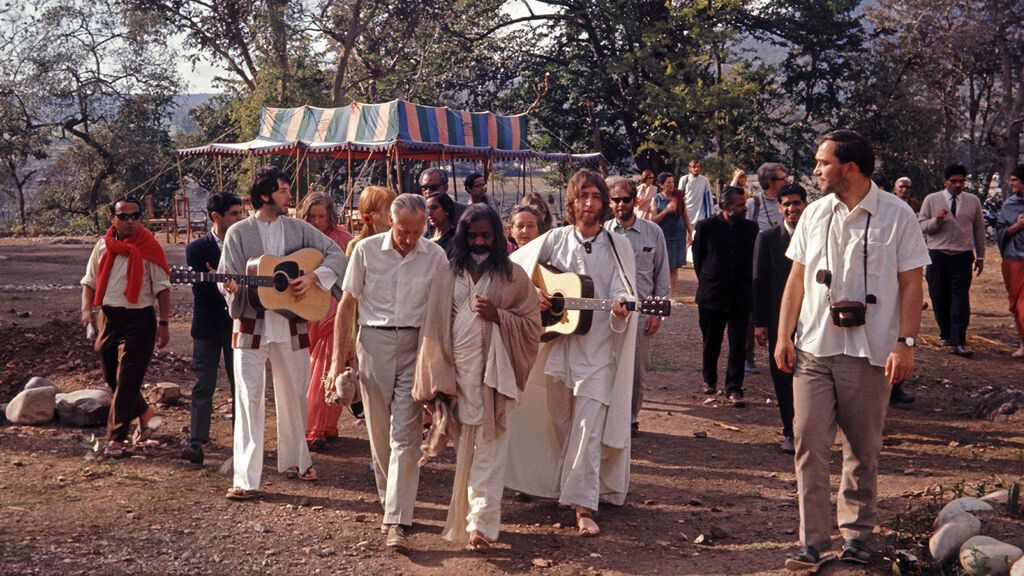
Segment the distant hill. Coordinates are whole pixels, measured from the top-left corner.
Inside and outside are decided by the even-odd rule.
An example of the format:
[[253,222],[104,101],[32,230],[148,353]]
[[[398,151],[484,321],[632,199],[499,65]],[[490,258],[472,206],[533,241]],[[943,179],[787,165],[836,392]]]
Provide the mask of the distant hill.
[[196,106],[204,104],[217,95],[213,93],[198,93],[196,94],[181,94],[174,97],[175,108],[174,108],[170,124],[172,134],[177,133],[189,133],[194,132],[196,128],[189,114],[190,110]]

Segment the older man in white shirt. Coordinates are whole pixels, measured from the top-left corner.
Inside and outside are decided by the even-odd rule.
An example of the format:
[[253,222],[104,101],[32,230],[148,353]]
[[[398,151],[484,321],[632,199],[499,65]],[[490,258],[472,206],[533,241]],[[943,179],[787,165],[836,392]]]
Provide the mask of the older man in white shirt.
[[910,376],[914,366],[913,350],[921,318],[923,268],[930,260],[912,209],[895,196],[883,193],[869,178],[875,164],[870,144],[854,131],[840,130],[824,135],[817,152],[815,174],[822,192],[829,195],[808,207],[798,224],[786,255],[794,261],[782,300],[775,358],[781,371],[794,373],[794,429],[801,528],[801,552],[785,561],[787,570],[815,569],[831,542],[829,464],[831,447],[837,428],[843,432],[843,466],[837,504],[839,529],[845,540],[840,561],[864,564],[870,560],[868,541],[877,522],[877,468],[884,419],[891,385]]
[[409,549],[408,532],[412,525],[414,504],[418,487],[422,407],[411,397],[420,327],[425,314],[428,294],[435,272],[448,265],[445,251],[422,236],[426,223],[426,201],[418,195],[402,194],[392,203],[390,211],[394,224],[390,231],[369,237],[356,245],[343,281],[343,295],[336,314],[332,365],[327,377],[332,382],[352,356],[351,328],[358,308],[359,329],[356,346],[360,382],[379,498],[384,508],[382,531],[387,531],[386,546],[398,550]]

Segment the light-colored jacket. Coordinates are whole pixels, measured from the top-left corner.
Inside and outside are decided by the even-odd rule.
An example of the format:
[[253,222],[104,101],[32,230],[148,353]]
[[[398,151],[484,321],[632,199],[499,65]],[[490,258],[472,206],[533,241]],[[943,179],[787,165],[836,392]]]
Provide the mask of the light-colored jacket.
[[[336,273],[338,280],[334,286],[328,287],[335,298],[341,298],[341,285],[348,259],[335,242],[304,220],[282,216],[280,219],[284,229],[286,255],[302,248],[314,248],[324,253],[325,258],[321,266],[328,267]],[[229,227],[225,238],[222,255],[218,269],[219,273],[245,274],[248,260],[264,254],[263,242],[257,223],[255,214]],[[239,289],[233,294],[225,294],[229,314],[233,320],[232,346],[239,349],[259,349],[261,338],[264,333],[264,311],[252,307],[247,290]],[[304,319],[289,319],[292,350],[309,348],[308,324]]]

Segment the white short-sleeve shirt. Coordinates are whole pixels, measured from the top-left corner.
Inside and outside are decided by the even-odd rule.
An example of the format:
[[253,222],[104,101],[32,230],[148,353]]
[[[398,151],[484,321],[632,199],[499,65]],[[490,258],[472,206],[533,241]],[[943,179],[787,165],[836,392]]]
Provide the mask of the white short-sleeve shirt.
[[357,244],[349,261],[342,286],[343,290],[349,292],[359,301],[358,322],[359,326],[384,327],[420,327],[425,314],[427,297],[435,272],[448,264],[445,251],[436,243],[421,237],[412,251],[404,257],[392,246],[390,232],[384,232],[365,239]]
[[[832,194],[809,205],[799,221],[786,255],[805,266],[803,299],[798,322],[795,347],[820,358],[842,354],[867,358],[872,365],[883,366],[899,335],[899,273],[927,265],[930,261],[924,239],[915,215],[906,203],[872,184],[871,190],[852,211]],[[831,271],[831,302],[850,300],[866,302],[864,254],[866,226],[867,268],[867,292],[876,296],[877,303],[867,304],[866,323],[858,327],[837,327],[832,323],[829,312],[829,288],[816,281],[816,272],[827,269]],[[827,264],[825,245],[827,237],[829,243]]]

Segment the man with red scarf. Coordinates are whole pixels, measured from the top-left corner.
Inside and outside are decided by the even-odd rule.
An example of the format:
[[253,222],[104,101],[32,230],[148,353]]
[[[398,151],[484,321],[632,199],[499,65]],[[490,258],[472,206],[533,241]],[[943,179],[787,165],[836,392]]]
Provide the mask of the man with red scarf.
[[[163,250],[156,238],[141,225],[141,206],[137,200],[124,197],[113,201],[108,207],[111,224],[104,237],[98,241],[89,259],[85,276],[81,279],[82,289],[81,320],[83,325],[97,325],[98,334],[95,347],[106,382],[114,393],[108,421],[108,437],[104,455],[113,458],[128,456],[125,446],[131,423],[137,419],[141,438],[148,433],[154,413],[141,394],[141,387],[155,344],[162,349],[169,341],[170,290],[169,269]],[[158,315],[154,310],[154,303],[158,305]]]

